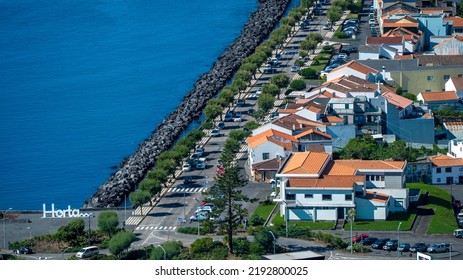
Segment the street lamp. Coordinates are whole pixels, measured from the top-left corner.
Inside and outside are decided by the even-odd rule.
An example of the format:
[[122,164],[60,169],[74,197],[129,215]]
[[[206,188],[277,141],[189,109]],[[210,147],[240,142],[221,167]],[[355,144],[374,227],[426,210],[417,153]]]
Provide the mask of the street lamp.
[[400,259],[400,253],[399,249],[400,243],[400,227],[402,223],[403,222],[399,222],[397,230],[397,237],[398,243],[397,254],[397,258]]
[[88,244],[90,247],[91,243],[91,229],[90,218],[92,217],[96,217],[92,214],[94,213],[89,213],[88,216]]
[[350,225],[350,240],[351,254],[353,254],[353,224],[355,217],[355,210],[354,208],[350,208],[348,211],[347,217],[348,217]]
[[3,248],[6,249],[6,213],[11,210],[13,209],[11,208],[10,208],[4,212],[3,213],[3,231],[4,235]]
[[162,245],[159,245],[162,250],[163,250],[164,254],[164,260],[166,260],[166,252],[164,248],[163,249]]
[[454,243],[450,243],[449,246],[449,260],[453,259],[452,258],[452,244]]
[[275,236],[271,230],[269,230],[269,233],[272,235],[273,239],[273,254],[275,254],[275,248],[276,240]]

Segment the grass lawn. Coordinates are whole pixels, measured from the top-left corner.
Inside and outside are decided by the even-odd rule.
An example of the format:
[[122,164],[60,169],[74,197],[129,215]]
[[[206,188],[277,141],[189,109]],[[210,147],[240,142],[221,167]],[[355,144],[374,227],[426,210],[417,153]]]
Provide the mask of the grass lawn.
[[315,70],[319,73],[324,69],[327,63],[328,63],[331,56],[331,53],[322,52],[316,56],[317,60],[318,60],[318,64],[315,65],[314,61],[311,66],[309,67]]
[[269,204],[266,204],[260,203],[253,214],[253,216],[256,215],[261,217],[265,220],[268,218],[274,208],[276,204],[277,203],[273,202]]
[[[389,214],[388,220],[384,221],[355,221],[353,224],[353,231],[363,231],[367,230],[380,231],[396,231],[400,222],[402,222],[400,229],[402,231],[410,230],[412,226],[414,220],[416,216],[416,212],[415,211],[405,214],[392,214],[394,213]],[[345,230],[350,230],[350,224],[346,223],[344,227]]]
[[[322,222],[296,221],[289,221],[288,223],[288,227],[295,226],[306,228],[312,230],[330,230],[334,228],[335,224],[335,222]],[[280,225],[285,225],[285,222],[284,217],[280,217],[280,212],[279,210],[272,221],[273,224],[277,226]]]
[[424,207],[429,209],[433,209],[434,213],[435,213],[432,219],[428,229],[428,234],[453,234],[454,229],[458,228],[455,217],[453,209],[451,202],[450,194],[444,190],[438,187],[421,183],[409,183],[406,188],[417,188],[421,189],[422,198],[426,192],[429,192],[429,196],[426,203]]

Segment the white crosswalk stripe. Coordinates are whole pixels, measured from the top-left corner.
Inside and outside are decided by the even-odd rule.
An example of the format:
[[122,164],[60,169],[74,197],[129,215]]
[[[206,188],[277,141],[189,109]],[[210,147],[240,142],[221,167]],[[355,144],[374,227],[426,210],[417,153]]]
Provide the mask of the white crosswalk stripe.
[[139,226],[134,230],[141,231],[151,230],[164,231],[168,231],[168,230],[172,231],[176,230],[177,227],[173,226]]
[[143,217],[139,216],[132,216],[128,218],[125,223],[127,225],[137,225],[142,221]]
[[181,193],[185,192],[186,193],[200,193],[208,189],[203,187],[197,188],[199,187],[194,188],[176,187],[174,188],[170,188],[168,191],[168,192],[173,193],[177,192]]

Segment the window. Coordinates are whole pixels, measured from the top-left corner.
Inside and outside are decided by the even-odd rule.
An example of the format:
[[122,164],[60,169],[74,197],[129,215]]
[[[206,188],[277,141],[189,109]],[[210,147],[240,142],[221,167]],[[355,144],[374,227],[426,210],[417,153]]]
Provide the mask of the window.
[[458,77],[463,77],[463,74],[458,74]]
[[345,104],[345,109],[349,109],[349,104]]
[[436,173],[441,173],[441,168],[436,168]]
[[452,172],[452,168],[450,167],[446,167],[445,170],[446,173],[448,173]]
[[286,194],[286,200],[295,200],[296,199],[295,194]]
[[441,182],[441,178],[437,178],[437,182],[440,183]]
[[326,201],[331,200],[332,200],[332,195],[330,194],[323,194],[322,196],[322,200]]
[[345,196],[345,200],[348,201],[352,201],[352,194],[346,194]]
[[434,76],[427,76],[427,81],[434,81]]
[[304,198],[313,198],[313,194],[306,194],[305,193]]
[[269,157],[269,153],[263,153],[262,156],[263,160],[265,160],[269,159],[270,155]]
[[443,76],[444,80],[449,80],[450,79],[450,75],[445,75]]

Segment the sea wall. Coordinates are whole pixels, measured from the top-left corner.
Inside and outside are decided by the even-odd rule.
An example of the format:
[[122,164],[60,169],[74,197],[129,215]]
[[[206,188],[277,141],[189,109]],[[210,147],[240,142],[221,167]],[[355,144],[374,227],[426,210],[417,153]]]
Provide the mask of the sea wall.
[[154,166],[157,157],[161,152],[170,149],[177,139],[193,120],[198,117],[208,101],[220,91],[232,77],[236,70],[240,67],[242,60],[254,52],[255,48],[268,36],[280,19],[291,0],[267,0],[260,4],[258,8],[251,16],[238,37],[225,51],[218,59],[207,73],[203,74],[194,84],[194,89],[186,94],[182,103],[160,123],[149,138],[144,140],[134,154],[122,162],[120,169],[116,172],[102,185],[98,189],[95,194],[85,202],[83,208],[98,208],[115,207],[123,201],[125,195],[129,194],[144,177],[147,172]]

